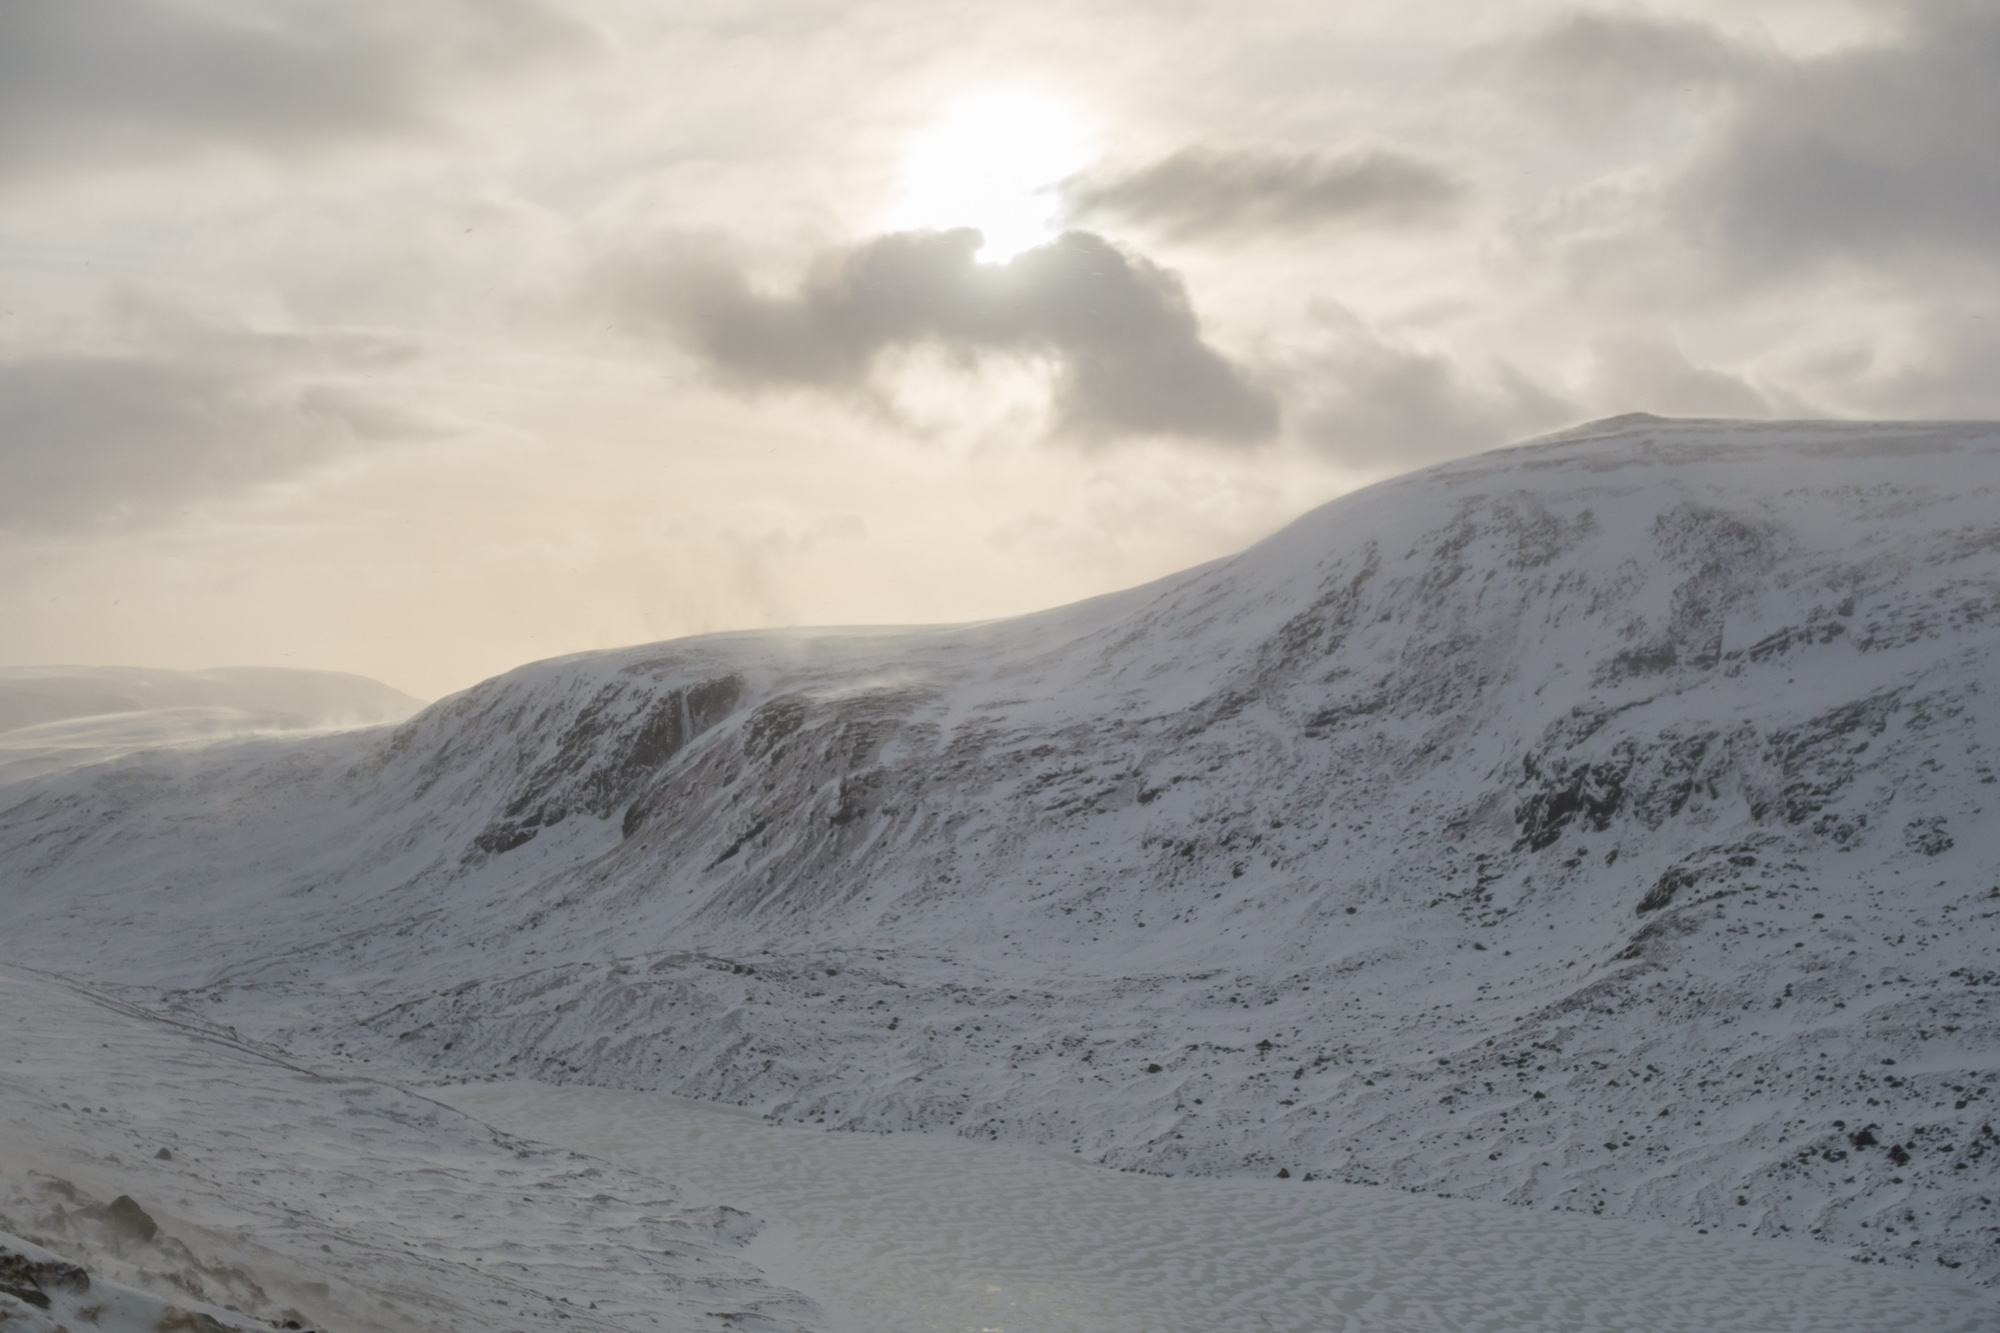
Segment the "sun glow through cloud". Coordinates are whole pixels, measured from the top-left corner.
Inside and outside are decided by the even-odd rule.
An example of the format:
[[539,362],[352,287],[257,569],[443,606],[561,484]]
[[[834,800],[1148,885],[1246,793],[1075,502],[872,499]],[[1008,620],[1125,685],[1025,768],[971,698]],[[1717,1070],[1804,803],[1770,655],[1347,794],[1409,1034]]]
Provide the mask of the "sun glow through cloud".
[[661,5],[629,0],[353,0],[260,6],[121,0],[113,5],[0,5],[0,285],[0,663],[301,664],[374,676],[415,694],[442,695],[535,657],[759,625],[987,619],[1108,592],[1228,554],[1353,486],[1590,419],[1640,411],[1665,415],[2000,418],[2000,96],[2000,3],[1965,0],[1653,0],[1643,5],[1546,0],[959,6],[912,0]]
[[1054,187],[1085,165],[1087,136],[1075,115],[1064,105],[1032,93],[993,93],[961,101],[912,145],[903,171],[903,193],[891,222],[896,230],[976,227],[985,239],[979,259],[999,263],[1054,237],[1059,204]]

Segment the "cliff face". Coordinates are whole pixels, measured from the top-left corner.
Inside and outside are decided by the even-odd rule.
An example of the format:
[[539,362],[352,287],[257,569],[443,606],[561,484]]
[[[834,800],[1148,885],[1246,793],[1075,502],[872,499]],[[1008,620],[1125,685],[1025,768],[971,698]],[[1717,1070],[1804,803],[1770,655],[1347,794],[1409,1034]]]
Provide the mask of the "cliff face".
[[856,1128],[951,1124],[967,1134],[1034,1138],[1146,1170],[1308,1173],[1745,1230],[1816,1234],[1873,1258],[1940,1263],[2000,1281],[1996,1039],[2000,606],[2000,428],[1976,425],[1745,425],[1632,418],[1415,474],[1336,501],[1240,556],[1137,590],[1020,620],[948,629],[728,635],[533,664],[435,705],[398,729],[138,758],[0,787],[6,909],[33,946],[307,1048],[385,1051],[428,1067],[669,1089]]

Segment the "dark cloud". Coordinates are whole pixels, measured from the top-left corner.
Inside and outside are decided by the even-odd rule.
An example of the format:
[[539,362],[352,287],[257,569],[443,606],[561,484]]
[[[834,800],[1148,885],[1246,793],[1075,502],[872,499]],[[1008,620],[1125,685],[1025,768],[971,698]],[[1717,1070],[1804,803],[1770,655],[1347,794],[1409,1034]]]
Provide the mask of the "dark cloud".
[[1942,249],[2000,255],[2000,7],[1987,0],[1943,1],[1907,6],[1905,31],[1896,41],[1784,65],[1748,85],[1717,138],[1681,184],[1675,200],[1681,219],[1698,237],[1746,263],[1787,269],[1801,259],[1840,255],[1874,263]]
[[1638,11],[1613,12],[1571,12],[1546,26],[1481,49],[1474,57],[1498,66],[1535,100],[1566,106],[1582,101],[1605,106],[1621,104],[1653,93],[1727,85],[1763,72],[1775,65],[1775,55],[1765,48],[1751,46],[1698,22],[1657,16]]
[[737,266],[713,254],[617,265],[605,275],[614,299],[633,317],[663,326],[737,388],[756,390],[781,386],[864,393],[878,356],[891,348],[932,345],[970,356],[993,352],[1048,356],[1057,365],[1057,430],[1079,438],[1157,434],[1235,442],[1268,437],[1277,427],[1274,400],[1206,343],[1179,277],[1088,232],[1071,232],[998,265],[975,262],[982,241],[976,230],[892,233],[822,260],[792,296],[767,296],[753,290]]
[[355,136],[410,130],[428,124],[440,82],[456,75],[509,68],[582,43],[581,31],[534,0],[444,0],[399,10],[321,0],[287,0],[249,5],[203,0],[91,0],[87,3],[11,0],[0,6],[0,179],[144,161],[204,148],[235,147],[281,154]]
[[1076,180],[1064,192],[1075,217],[1139,223],[1178,238],[1306,230],[1336,223],[1390,225],[1431,224],[1449,220],[1457,214],[1467,192],[1458,179],[1438,165],[1412,155],[1377,147],[1336,156],[1190,147],[1127,175]]
[[[297,359],[295,339],[267,348],[263,367],[237,337],[190,354],[46,355],[0,359],[0,528],[45,530],[126,525],[155,518],[173,507],[288,475],[337,455],[421,432],[414,422],[326,379],[273,374],[269,361]],[[232,346],[237,356],[213,355]]]

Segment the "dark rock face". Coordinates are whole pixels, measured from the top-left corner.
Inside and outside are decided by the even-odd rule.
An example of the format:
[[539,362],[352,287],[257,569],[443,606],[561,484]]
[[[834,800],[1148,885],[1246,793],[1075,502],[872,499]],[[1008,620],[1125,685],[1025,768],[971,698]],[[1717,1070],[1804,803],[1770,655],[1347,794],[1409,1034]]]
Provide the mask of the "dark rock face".
[[[605,685],[582,708],[563,720],[555,743],[517,785],[499,820],[475,837],[466,859],[502,854],[526,844],[542,831],[579,811],[603,819],[624,805],[622,832],[629,837],[644,823],[647,808],[634,798],[660,769],[689,743],[729,715],[743,695],[743,679],[729,675],[657,693],[626,682]],[[546,712],[529,724],[536,727],[554,719]],[[625,673],[638,676],[647,664],[636,664]]]
[[78,1293],[87,1292],[90,1284],[87,1272],[81,1266],[54,1260],[36,1260],[0,1245],[0,1291],[43,1310],[51,1307],[50,1291],[65,1290]]
[[1630,772],[1630,761],[1558,767],[1555,772],[1543,774],[1532,755],[1523,757],[1524,783],[1530,794],[1514,815],[1522,833],[1516,847],[1540,852],[1555,843],[1574,819],[1582,818],[1596,832],[1606,831],[1623,804],[1625,782]]
[[1636,911],[1641,914],[1655,911],[1670,905],[1676,895],[1682,890],[1693,886],[1697,881],[1695,874],[1684,867],[1673,867],[1663,874],[1653,887],[1637,905]]

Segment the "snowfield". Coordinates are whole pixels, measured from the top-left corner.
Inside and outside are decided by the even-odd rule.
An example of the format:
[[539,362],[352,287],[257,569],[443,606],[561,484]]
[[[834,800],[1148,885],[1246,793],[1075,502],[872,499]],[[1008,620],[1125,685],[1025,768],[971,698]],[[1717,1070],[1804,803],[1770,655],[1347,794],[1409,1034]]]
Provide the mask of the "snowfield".
[[449,1082],[510,1077],[672,1093],[754,1109],[775,1121],[863,1131],[937,1129],[1151,1173],[1361,1183],[1565,1213],[1822,1244],[1826,1253],[1930,1275],[1941,1292],[1999,1283],[2000,710],[2000,427],[1981,424],[1748,424],[1624,418],[1410,475],[1332,502],[1243,554],[1146,587],[1018,620],[944,628],[737,633],[535,663],[439,702],[400,726],[149,751],[0,781],[0,890],[9,954],[188,1025],[231,1028],[324,1074]]
[[1156,1333],[1160,1332],[1444,1333],[1448,1330],[1867,1333],[1892,1328],[1981,1333],[1996,1322],[1990,1296],[1958,1281],[1851,1263],[1805,1240],[1754,1241],[1602,1218],[1545,1214],[1334,1182],[1113,1173],[1047,1147],[978,1143],[950,1134],[836,1134],[661,1095],[501,1079],[406,1090],[371,1075],[315,1075],[224,1030],[152,1014],[85,987],[9,967],[0,971],[0,1007],[16,1053],[0,1080],[0,1326],[9,1332],[248,1333],[252,1330],[791,1330],[830,1333]]
[[468,1084],[437,1094],[511,1130],[582,1147],[609,1160],[671,1172],[696,1192],[724,1191],[775,1222],[746,1252],[773,1277],[814,1297],[827,1333],[1442,1333],[1469,1329],[1542,1333],[1873,1333],[1895,1329],[1981,1333],[1997,1323],[1989,1294],[1921,1273],[1852,1265],[1808,1241],[1759,1241],[1579,1215],[1526,1215],[1503,1204],[1431,1197],[1338,1182],[1114,1173],[1042,1147],[974,1143],[948,1134],[831,1134],[650,1094],[506,1080]]

